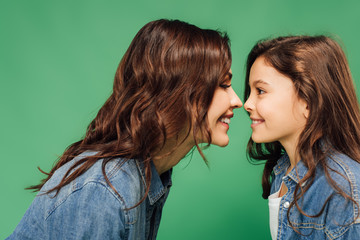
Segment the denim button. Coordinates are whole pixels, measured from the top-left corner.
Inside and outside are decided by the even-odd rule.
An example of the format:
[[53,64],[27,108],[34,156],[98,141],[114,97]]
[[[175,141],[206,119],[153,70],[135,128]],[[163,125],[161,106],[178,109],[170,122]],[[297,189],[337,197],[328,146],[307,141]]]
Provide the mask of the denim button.
[[285,202],[283,206],[286,208],[287,208],[291,205],[290,204],[287,200],[287,202]]

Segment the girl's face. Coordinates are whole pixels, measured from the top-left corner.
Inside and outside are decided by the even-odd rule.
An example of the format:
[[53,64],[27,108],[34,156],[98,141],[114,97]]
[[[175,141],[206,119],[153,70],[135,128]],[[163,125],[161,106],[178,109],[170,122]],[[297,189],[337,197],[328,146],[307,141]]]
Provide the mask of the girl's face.
[[265,143],[279,141],[286,149],[286,145],[293,144],[292,146],[296,146],[298,138],[305,126],[308,115],[308,111],[306,102],[298,97],[292,80],[278,72],[277,70],[265,62],[265,58],[261,56],[256,59],[250,70],[249,83],[251,92],[249,97],[245,103],[244,108],[249,112],[252,122],[251,127],[253,131],[252,136],[253,141],[257,143]]
[[211,131],[212,144],[223,147],[229,143],[229,138],[227,134],[229,127],[230,120],[233,116],[233,108],[239,108],[243,105],[241,101],[237,95],[234,91],[231,85],[231,80],[232,74],[230,70],[227,78],[216,89],[211,103],[209,107],[207,118],[208,118],[208,124]]

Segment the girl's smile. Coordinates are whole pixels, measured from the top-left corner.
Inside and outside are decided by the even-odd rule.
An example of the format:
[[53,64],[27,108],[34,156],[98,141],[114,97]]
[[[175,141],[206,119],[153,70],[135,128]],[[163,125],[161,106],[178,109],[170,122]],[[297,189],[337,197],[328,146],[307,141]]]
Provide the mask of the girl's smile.
[[251,118],[250,116],[250,118],[252,121],[251,128],[254,128],[260,124],[264,122],[264,120],[263,119],[259,119]]

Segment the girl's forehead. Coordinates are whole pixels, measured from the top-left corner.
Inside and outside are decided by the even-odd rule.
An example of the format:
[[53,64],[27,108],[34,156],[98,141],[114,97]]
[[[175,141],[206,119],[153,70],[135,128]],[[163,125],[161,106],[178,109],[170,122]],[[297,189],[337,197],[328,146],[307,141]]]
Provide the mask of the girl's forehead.
[[266,85],[274,86],[278,85],[279,86],[293,86],[293,80],[278,71],[272,66],[266,62],[264,57],[260,57],[256,59],[256,60],[253,64],[250,70],[249,81],[249,85],[263,84]]

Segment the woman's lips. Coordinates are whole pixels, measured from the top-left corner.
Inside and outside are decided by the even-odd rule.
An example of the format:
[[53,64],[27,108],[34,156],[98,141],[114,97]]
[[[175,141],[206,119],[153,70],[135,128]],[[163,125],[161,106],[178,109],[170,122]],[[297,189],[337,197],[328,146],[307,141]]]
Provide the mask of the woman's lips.
[[229,127],[229,125],[231,121],[230,119],[233,117],[233,114],[226,114],[228,115],[224,115],[219,118],[219,121],[222,125],[227,127],[228,129]]

